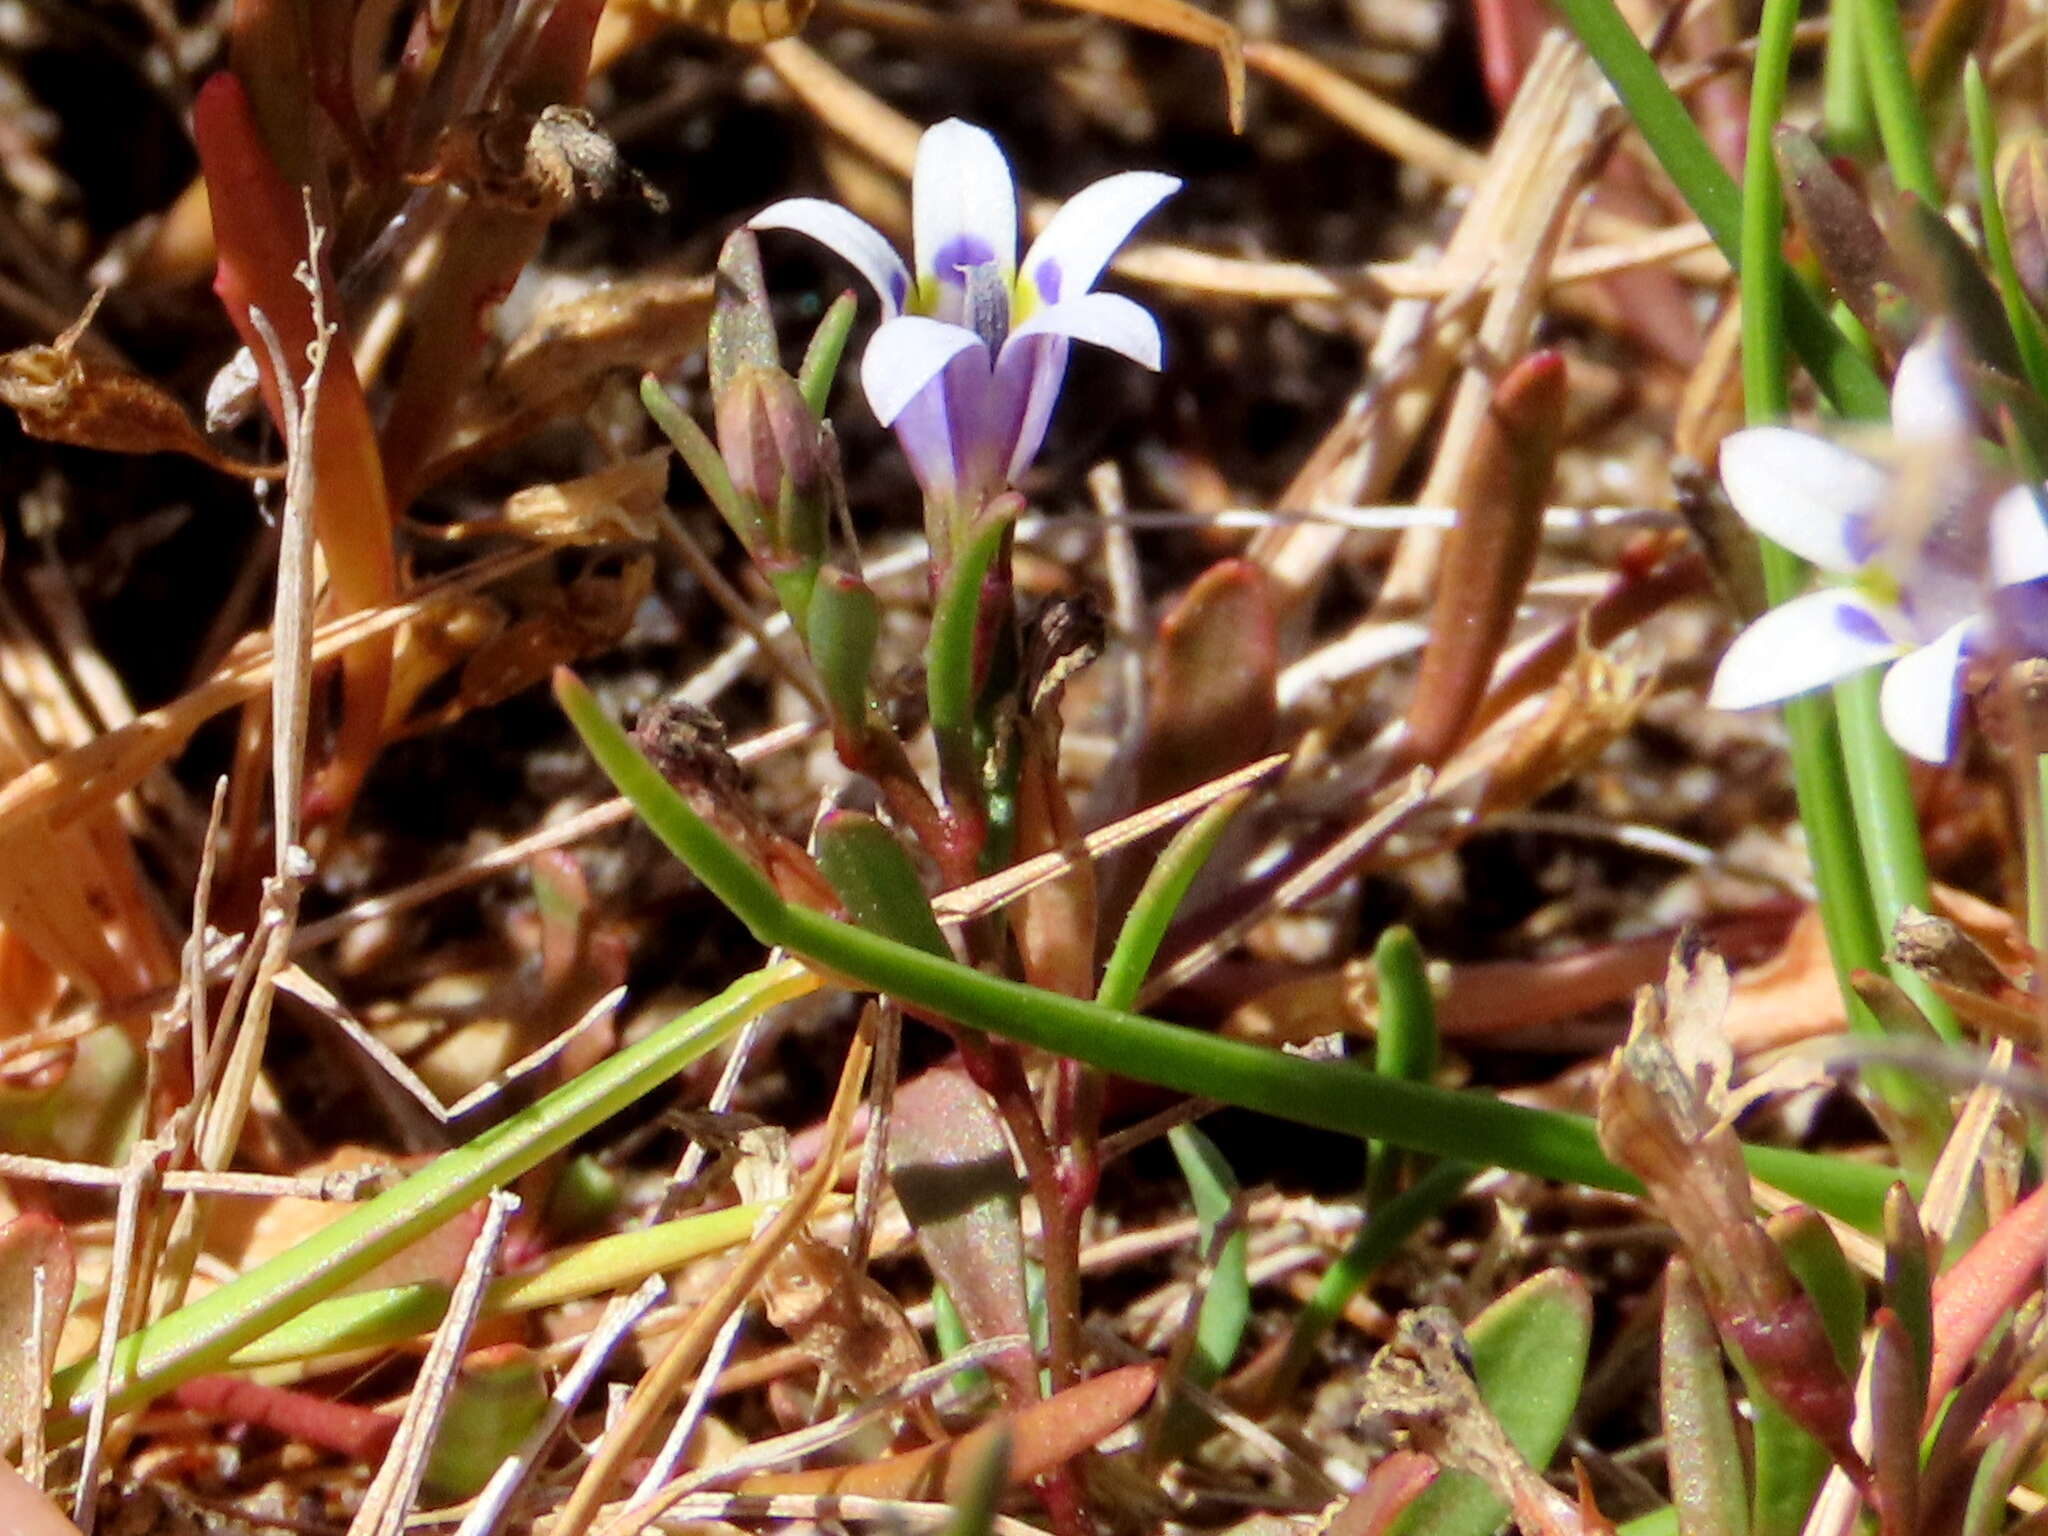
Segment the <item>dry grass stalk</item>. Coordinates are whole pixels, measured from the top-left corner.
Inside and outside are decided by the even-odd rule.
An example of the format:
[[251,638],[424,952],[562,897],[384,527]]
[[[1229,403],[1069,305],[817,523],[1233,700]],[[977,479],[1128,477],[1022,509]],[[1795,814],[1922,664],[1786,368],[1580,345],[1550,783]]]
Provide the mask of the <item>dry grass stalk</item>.
[[477,1320],[511,1219],[520,1206],[516,1196],[497,1190],[488,1199],[484,1223],[471,1247],[463,1271],[407,1403],[399,1429],[349,1528],[349,1536],[401,1536],[415,1503],[433,1444],[467,1342]]
[[586,1529],[625,1463],[638,1451],[657,1417],[668,1409],[684,1382],[700,1365],[729,1312],[743,1305],[780,1252],[804,1225],[835,1177],[861,1095],[873,1043],[865,1030],[851,1042],[828,1118],[827,1149],[789,1200],[759,1234],[656,1365],[638,1382],[622,1414],[600,1443],[560,1514],[561,1529]]
[[[1474,338],[1478,357],[1459,382],[1430,471],[1417,498],[1424,505],[1454,505],[1492,401],[1496,373],[1527,350],[1551,264],[1561,248],[1579,192],[1592,172],[1606,110],[1592,66],[1576,43],[1557,31],[1547,35],[1526,76],[1489,159],[1488,174],[1446,255],[1452,262],[1462,257],[1461,242],[1484,227],[1487,249],[1496,251],[1504,279],[1495,286]],[[1434,584],[1443,538],[1438,530],[1415,529],[1404,535],[1378,601],[1380,613],[1399,613],[1424,602]]]

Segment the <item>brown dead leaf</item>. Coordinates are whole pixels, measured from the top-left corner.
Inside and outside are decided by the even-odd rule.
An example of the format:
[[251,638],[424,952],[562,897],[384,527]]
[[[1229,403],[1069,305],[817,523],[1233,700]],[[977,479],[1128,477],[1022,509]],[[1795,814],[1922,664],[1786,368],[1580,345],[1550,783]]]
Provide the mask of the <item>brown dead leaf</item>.
[[422,478],[426,483],[439,479],[464,462],[531,433],[539,426],[584,408],[607,378],[617,374],[665,374],[703,345],[711,313],[714,286],[712,277],[681,277],[656,273],[618,279],[540,307],[508,347],[501,361],[464,395]]
[[240,478],[280,478],[281,467],[244,464],[222,453],[205,438],[179,401],[153,381],[100,360],[78,346],[105,292],[97,292],[77,321],[48,344],[36,344],[0,355],[0,402],[15,410],[25,434],[48,441],[124,454],[178,453]]
[[737,1491],[748,1494],[829,1494],[899,1499],[959,1499],[999,1438],[1007,1434],[1011,1445],[1010,1478],[1012,1485],[1032,1480],[1089,1450],[1136,1415],[1153,1394],[1160,1370],[1155,1364],[1125,1366],[1099,1375],[1013,1414],[1000,1414],[968,1434],[909,1453],[853,1467],[755,1475],[744,1480]]
[[658,535],[657,513],[665,506],[669,451],[665,448],[638,455],[574,480],[526,487],[506,500],[501,518],[485,526],[548,544],[572,546],[653,542]]
[[1599,1091],[1597,1127],[1602,1150],[1645,1183],[1653,1206],[1678,1234],[1720,1331],[1750,1362],[1766,1391],[1854,1477],[1865,1473],[1849,1435],[1855,1397],[1816,1308],[1754,1212],[1749,1174],[1725,1105],[1731,1054],[1722,1023],[1729,993],[1725,965],[1695,940],[1682,939],[1675,949],[1663,996],[1646,987],[1639,998],[1627,1043],[1613,1054]]

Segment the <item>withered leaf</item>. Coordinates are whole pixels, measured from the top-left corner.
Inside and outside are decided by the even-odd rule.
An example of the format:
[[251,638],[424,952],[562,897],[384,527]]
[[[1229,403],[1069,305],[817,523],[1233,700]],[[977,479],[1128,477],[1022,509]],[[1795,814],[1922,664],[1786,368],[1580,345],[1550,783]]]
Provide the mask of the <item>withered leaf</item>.
[[1729,989],[1724,965],[1689,934],[1675,948],[1664,997],[1646,987],[1638,1000],[1628,1040],[1612,1057],[1600,1088],[1597,1127],[1602,1150],[1642,1180],[1656,1209],[1678,1234],[1719,1329],[1748,1360],[1763,1388],[1858,1481],[1868,1474],[1849,1437],[1854,1393],[1833,1350],[1818,1310],[1755,1214],[1741,1145],[1723,1113],[1730,1061],[1723,1020]]
[[281,467],[244,464],[217,450],[197,428],[180,402],[152,380],[96,359],[78,346],[105,292],[100,291],[75,323],[49,343],[31,345],[0,355],[0,401],[15,410],[25,434],[43,440],[125,454],[178,453],[240,478],[281,478]]

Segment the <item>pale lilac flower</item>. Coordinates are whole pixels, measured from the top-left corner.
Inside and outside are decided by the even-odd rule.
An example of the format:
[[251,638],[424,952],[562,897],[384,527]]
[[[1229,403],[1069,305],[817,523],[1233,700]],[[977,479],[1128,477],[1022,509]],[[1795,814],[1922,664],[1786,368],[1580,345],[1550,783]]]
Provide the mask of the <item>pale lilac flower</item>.
[[885,317],[863,357],[861,381],[878,420],[894,429],[929,499],[969,513],[1021,476],[1043,442],[1074,339],[1110,348],[1156,371],[1163,347],[1155,318],[1130,299],[1090,288],[1141,220],[1181,185],[1175,177],[1130,171],[1094,183],[1063,205],[1018,264],[1017,199],[1009,165],[989,133],[955,119],[930,127],[919,142],[911,188],[915,275],[880,233],[844,208],[811,197],[778,201],[751,219],[751,227],[795,229],[825,244],[859,270],[880,297]]
[[1756,530],[1842,582],[1790,600],[1757,619],[1729,647],[1716,674],[1709,703],[1737,709],[1782,701],[1879,665],[1887,667],[1879,695],[1884,728],[1904,751],[1927,762],[1946,762],[1952,754],[1971,660],[2011,645],[2041,595],[2022,586],[2048,576],[2048,529],[2035,487],[2000,486],[1983,464],[1969,398],[1944,337],[1936,334],[1909,349],[1895,376],[1892,395],[1895,462],[1880,462],[1815,434],[1771,426],[1735,432],[1721,446],[1722,482],[1737,512]]

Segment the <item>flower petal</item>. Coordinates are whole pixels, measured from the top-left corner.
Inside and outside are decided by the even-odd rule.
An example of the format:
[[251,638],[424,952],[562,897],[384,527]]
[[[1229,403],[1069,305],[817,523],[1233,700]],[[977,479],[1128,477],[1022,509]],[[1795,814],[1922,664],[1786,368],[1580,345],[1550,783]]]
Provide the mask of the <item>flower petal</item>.
[[892,426],[905,407],[942,373],[949,363],[967,349],[983,345],[971,330],[921,316],[900,316],[885,322],[872,337],[864,354],[861,371],[862,384],[874,413],[883,426]]
[[1956,351],[1952,333],[1946,325],[1937,324],[1902,354],[1891,387],[1892,430],[1897,437],[1926,441],[1971,437],[1976,433],[1976,415]]
[[1071,344],[1065,336],[1041,333],[1025,336],[1014,345],[1005,345],[997,364],[992,403],[993,428],[1004,452],[1005,480],[1014,485],[1032,463],[1044,441],[1053,407],[1064,379]]
[[1894,637],[1892,618],[1853,590],[1827,589],[1798,597],[1764,614],[1739,635],[1724,654],[1707,700],[1715,708],[1742,709],[1780,701],[1822,687],[1899,655],[1907,646]]
[[1056,335],[1109,348],[1156,372],[1161,365],[1163,345],[1158,325],[1151,313],[1130,299],[1110,293],[1090,293],[1042,308],[1011,332],[1010,342],[1031,336]]
[[909,297],[910,273],[900,257],[881,233],[841,206],[816,198],[792,198],[773,203],[749,219],[748,226],[755,229],[787,229],[806,234],[831,249],[859,271],[879,296],[886,318],[901,314]]
[[2044,508],[2043,491],[2023,484],[2006,492],[1993,506],[1989,515],[1989,574],[1993,585],[2003,587],[2032,581],[2048,575],[2048,508]]
[[919,141],[913,173],[912,200],[915,269],[920,284],[934,282],[958,289],[961,269],[995,262],[1006,284],[1014,277],[1017,248],[1016,192],[1008,162],[993,137],[984,130],[953,118],[929,127]]
[[1933,763],[1947,762],[1953,752],[1960,703],[1963,671],[1978,622],[1973,618],[1951,626],[1934,641],[1913,650],[1893,663],[1886,673],[1880,692],[1880,713],[1887,732],[1902,749],[1914,757]]
[[1876,516],[1888,488],[1884,472],[1872,462],[1818,436],[1785,428],[1761,427],[1734,432],[1720,445],[1721,480],[1736,511],[1759,532],[1822,569],[1836,573],[1852,573],[1877,552]]
[[1030,247],[1019,273],[1038,303],[1053,305],[1089,291],[1106,265],[1139,224],[1157,205],[1181,187],[1180,179],[1160,173],[1139,171],[1116,174],[1094,183],[1063,204]]

